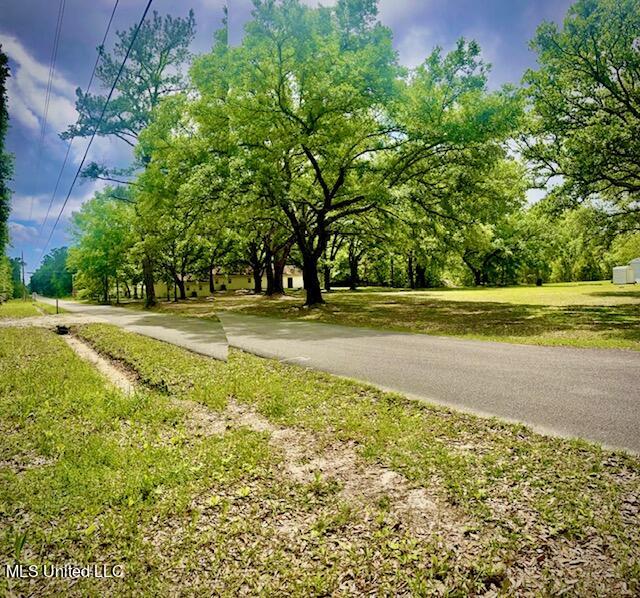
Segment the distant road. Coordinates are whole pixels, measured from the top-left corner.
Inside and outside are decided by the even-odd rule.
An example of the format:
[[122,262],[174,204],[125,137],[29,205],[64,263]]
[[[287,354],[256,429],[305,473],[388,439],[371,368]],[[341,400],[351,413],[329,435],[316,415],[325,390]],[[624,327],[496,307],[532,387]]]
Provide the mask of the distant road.
[[419,398],[486,415],[492,415],[529,424],[539,431],[564,436],[576,436],[640,453],[640,352],[615,350],[530,346],[414,334],[390,333],[361,328],[251,316],[228,312],[218,312],[230,345],[262,356],[273,357],[301,365],[360,380]]
[[[114,324],[127,330],[180,346],[201,354],[223,360],[227,360],[228,350],[225,334],[220,323],[215,321],[146,311],[136,311],[129,309],[107,306],[85,304],[73,301],[60,300],[59,305],[70,313],[54,316],[42,316],[44,321],[77,323],[100,322]],[[55,300],[38,296],[39,301],[55,305]]]

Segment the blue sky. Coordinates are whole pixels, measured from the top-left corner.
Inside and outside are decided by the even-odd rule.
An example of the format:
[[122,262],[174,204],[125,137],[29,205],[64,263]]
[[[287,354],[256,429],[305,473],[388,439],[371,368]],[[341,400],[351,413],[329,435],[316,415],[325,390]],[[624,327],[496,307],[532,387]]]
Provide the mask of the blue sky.
[[[40,130],[44,112],[44,100],[58,7],[57,0],[0,0],[0,42],[9,57],[12,75],[8,85],[10,125],[7,141],[8,149],[15,157],[15,168],[10,229],[12,239],[11,256],[24,252],[28,272],[36,269],[52,223],[66,194],[85,147],[86,140],[76,140],[47,225],[42,224],[67,147],[57,135],[76,119],[74,104],[76,86],[85,88],[95,59],[95,48],[100,43],[114,0],[66,0],[55,78],[52,89],[48,122],[43,145],[39,152]],[[490,81],[492,87],[518,82],[526,69],[535,65],[535,55],[528,50],[528,43],[539,24],[546,19],[561,22],[571,2],[567,0],[379,0],[379,19],[393,30],[395,47],[403,64],[412,67],[420,63],[437,44],[448,50],[461,35],[479,41],[485,60],[493,65]],[[210,49],[213,32],[220,24],[224,0],[155,0],[152,7],[161,14],[184,16],[191,7],[196,13],[197,34],[191,49],[196,55]],[[102,183],[86,181],[76,186],[48,249],[68,243],[67,227],[70,214],[102,187]],[[130,150],[124,142],[96,137],[88,159],[112,165],[125,165],[130,158]],[[146,0],[120,0],[107,46],[112,46],[115,32],[129,27],[139,19]],[[252,0],[229,0],[230,41],[237,44],[251,12]],[[335,0],[302,0],[307,5],[332,5]]]

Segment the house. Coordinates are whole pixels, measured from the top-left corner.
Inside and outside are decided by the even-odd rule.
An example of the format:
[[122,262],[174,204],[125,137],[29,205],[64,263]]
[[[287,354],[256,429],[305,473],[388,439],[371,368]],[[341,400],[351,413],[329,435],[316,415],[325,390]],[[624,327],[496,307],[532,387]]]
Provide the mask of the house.
[[[253,274],[250,270],[238,273],[227,273],[217,268],[214,272],[214,291],[235,290],[253,290],[254,286]],[[210,295],[208,278],[199,278],[188,276],[185,280],[185,292],[187,297],[206,297]],[[283,277],[283,282],[285,289],[299,289],[303,288],[302,270],[294,266],[285,266]],[[162,297],[173,296],[174,292],[173,284],[170,284],[168,291],[166,282],[156,282],[155,287],[156,297]],[[266,290],[267,282],[266,277],[263,273],[262,280],[262,288]]]
[[632,260],[625,266],[617,266],[613,268],[613,284],[627,284],[640,283],[640,257]]

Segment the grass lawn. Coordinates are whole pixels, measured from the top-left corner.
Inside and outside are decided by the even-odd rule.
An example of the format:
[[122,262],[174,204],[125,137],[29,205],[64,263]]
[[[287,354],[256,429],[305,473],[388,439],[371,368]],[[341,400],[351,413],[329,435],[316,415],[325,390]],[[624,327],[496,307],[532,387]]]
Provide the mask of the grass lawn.
[[634,596],[640,589],[640,461],[584,442],[544,437],[520,426],[418,404],[362,384],[233,351],[225,364],[111,326],[97,324],[80,327],[79,335],[139,378],[139,391],[129,397],[109,387],[89,364],[79,360],[61,338],[46,330],[0,329],[0,522],[3,561],[19,557],[24,563],[109,563],[125,565],[124,579],[82,580],[71,586],[64,580],[0,581],[6,591],[77,595],[134,594],[141,595],[285,595],[428,595],[467,596],[492,590],[507,595],[533,595]]
[[232,310],[244,313],[436,335],[449,335],[486,340],[530,344],[631,349],[640,350],[640,285],[616,286],[609,282],[549,284],[542,287],[528,286],[500,288],[445,289],[413,291],[385,289],[364,289],[354,292],[341,290],[325,294],[326,305],[314,310],[302,309],[303,292],[293,292],[281,298],[269,298],[247,294],[218,293],[212,301],[189,301],[178,303],[161,303],[159,309],[203,317],[213,314],[217,310]]
[[[25,301],[18,299],[14,299],[7,302],[0,304],[0,319],[5,319],[22,318],[42,315],[43,311],[46,314],[56,314],[55,306],[39,302]],[[59,313],[63,313],[65,310],[59,308]]]

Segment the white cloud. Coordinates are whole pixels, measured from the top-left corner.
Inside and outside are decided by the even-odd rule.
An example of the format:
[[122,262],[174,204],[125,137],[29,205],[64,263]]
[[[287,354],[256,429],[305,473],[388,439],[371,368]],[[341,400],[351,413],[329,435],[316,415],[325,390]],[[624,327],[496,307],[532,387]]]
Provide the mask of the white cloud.
[[15,119],[19,121],[28,128],[34,131],[38,131],[40,127],[39,119],[36,115],[24,102],[20,101],[20,91],[14,82],[14,78],[9,78],[7,81],[7,92],[9,100],[9,109],[11,120]]
[[[85,167],[92,161],[112,167],[122,167],[130,164],[133,158],[133,150],[130,146],[118,139],[113,137],[104,137],[96,136],[94,139],[85,162]],[[75,138],[71,150],[71,161],[77,166],[80,162],[84,154],[89,138]]]
[[406,33],[397,43],[397,47],[400,63],[410,68],[414,68],[422,63],[430,54],[438,42],[434,40],[433,32],[429,28],[422,26],[412,26]]
[[[40,130],[45,111],[45,101],[49,72],[49,67],[36,60],[22,44],[15,37],[0,33],[0,43],[7,54],[15,65],[8,85],[9,105],[10,116],[19,121],[29,129],[35,132]],[[56,71],[52,83],[48,113],[48,132],[59,132],[75,121],[77,117],[75,109],[75,86]]]
[[[12,222],[19,221],[40,227],[45,217],[51,198],[51,194],[25,195],[14,194],[12,198],[11,213]],[[92,198],[95,192],[105,187],[106,183],[102,181],[93,181],[88,184],[75,189],[75,194],[70,197],[64,210],[59,227],[63,222],[68,220],[72,212],[79,210],[83,203]],[[66,195],[66,191],[59,193],[50,211],[47,226],[47,232],[55,221]]]
[[[42,86],[46,87],[48,81],[49,67],[42,64],[35,59],[31,55],[15,37],[0,33],[0,42],[8,56],[29,72],[32,78],[39,82]],[[66,95],[74,95],[75,86],[58,73],[52,82],[52,87],[59,92]]]
[[[418,9],[414,0],[380,0],[378,13],[380,20],[386,25],[394,28],[401,24],[407,25],[416,21],[416,13]],[[421,0],[419,9],[423,10],[431,4],[431,0]]]
[[24,225],[20,223],[11,221],[8,224],[11,243],[20,243],[20,244],[33,242],[37,238],[38,234],[37,228],[33,226]]
[[526,196],[527,204],[531,205],[536,203],[542,199],[548,194],[548,190],[544,189],[533,188],[526,191]]

